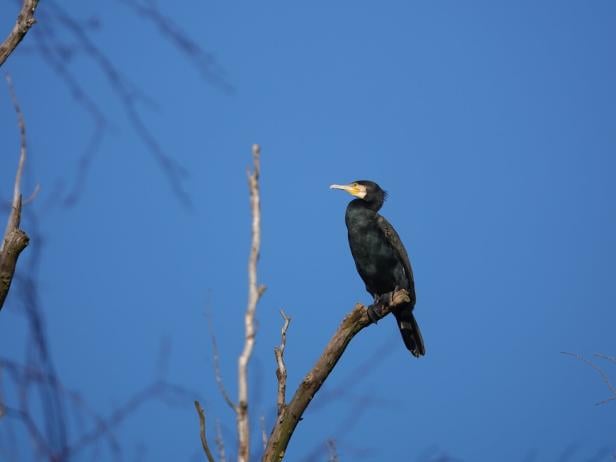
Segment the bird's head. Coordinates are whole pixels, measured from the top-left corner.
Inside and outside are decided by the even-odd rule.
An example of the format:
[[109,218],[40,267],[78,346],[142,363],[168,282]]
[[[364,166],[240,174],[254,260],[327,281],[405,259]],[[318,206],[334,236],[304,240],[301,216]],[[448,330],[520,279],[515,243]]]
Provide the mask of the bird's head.
[[332,189],[338,189],[346,191],[353,196],[370,204],[377,205],[377,209],[382,205],[386,198],[387,194],[378,184],[372,181],[364,180],[358,180],[360,181],[355,181],[349,184],[343,185],[334,184],[329,187]]

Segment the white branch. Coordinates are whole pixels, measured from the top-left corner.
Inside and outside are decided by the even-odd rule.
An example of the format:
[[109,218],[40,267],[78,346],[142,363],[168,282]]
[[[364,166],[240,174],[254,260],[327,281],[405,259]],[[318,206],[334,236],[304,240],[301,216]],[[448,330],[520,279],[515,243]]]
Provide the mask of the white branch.
[[259,188],[260,158],[260,145],[254,144],[252,148],[253,160],[253,172],[248,171],[248,179],[250,194],[250,200],[252,216],[252,241],[248,265],[248,280],[249,284],[247,308],[245,315],[245,341],[243,350],[238,360],[238,390],[237,423],[239,443],[238,462],[249,462],[250,434],[248,410],[248,380],[247,367],[253,351],[255,340],[255,315],[257,304],[266,287],[257,285],[257,265],[260,249],[260,197]]

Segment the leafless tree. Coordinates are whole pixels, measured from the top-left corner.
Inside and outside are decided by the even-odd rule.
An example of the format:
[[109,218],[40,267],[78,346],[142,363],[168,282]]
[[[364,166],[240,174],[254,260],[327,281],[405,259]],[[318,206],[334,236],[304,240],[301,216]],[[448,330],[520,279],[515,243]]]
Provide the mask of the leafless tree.
[[[283,322],[280,345],[274,348],[278,386],[277,397],[277,418],[269,436],[264,443],[265,448],[262,461],[277,462],[283,459],[288,445],[303,414],[340,359],[353,337],[372,323],[365,306],[357,304],[351,312],[344,318],[320,357],[299,385],[290,401],[286,401],[287,373],[284,357],[290,318],[282,312]],[[258,284],[257,272],[261,235],[261,225],[259,184],[260,164],[260,146],[253,145],[253,168],[248,174],[252,221],[252,242],[248,265],[248,302],[245,314],[245,324],[244,347],[238,359],[238,404],[233,404],[221,384],[217,365],[218,357],[216,349],[214,350],[217,381],[225,398],[237,415],[238,451],[238,462],[248,462],[250,458],[250,423],[247,370],[256,338],[255,319],[257,304],[265,288]],[[399,290],[390,296],[390,305],[374,308],[377,319],[385,318],[397,305],[408,302],[409,298],[406,290]],[[206,458],[210,462],[215,460],[207,442],[205,431],[205,416],[200,404],[195,403],[200,423],[200,435]],[[329,444],[330,458],[338,459],[334,444]]]

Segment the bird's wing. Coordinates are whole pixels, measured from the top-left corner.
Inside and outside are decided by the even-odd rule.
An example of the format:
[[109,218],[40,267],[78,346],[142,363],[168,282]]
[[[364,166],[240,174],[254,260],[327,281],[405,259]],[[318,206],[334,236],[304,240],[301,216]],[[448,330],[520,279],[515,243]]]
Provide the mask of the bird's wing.
[[406,274],[409,282],[409,286],[412,292],[411,296],[414,298],[414,280],[413,273],[409,258],[405,248],[398,234],[394,228],[383,216],[379,215],[377,222],[387,239],[389,243],[396,251],[399,259],[404,268]]

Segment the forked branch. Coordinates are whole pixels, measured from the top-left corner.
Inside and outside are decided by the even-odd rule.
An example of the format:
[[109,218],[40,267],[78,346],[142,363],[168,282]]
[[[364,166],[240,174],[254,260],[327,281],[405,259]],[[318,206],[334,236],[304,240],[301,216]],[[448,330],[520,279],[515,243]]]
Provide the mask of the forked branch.
[[[306,408],[338,362],[352,338],[362,330],[372,323],[365,306],[357,304],[353,310],[345,317],[318,360],[312,369],[305,377],[297,389],[292,399],[279,415],[271,434],[262,461],[271,462],[278,462],[282,460],[291,437]],[[391,303],[374,311],[375,318],[380,319],[390,313],[392,309],[403,303],[408,303],[409,299],[408,293],[404,290],[399,290],[393,294]]]

